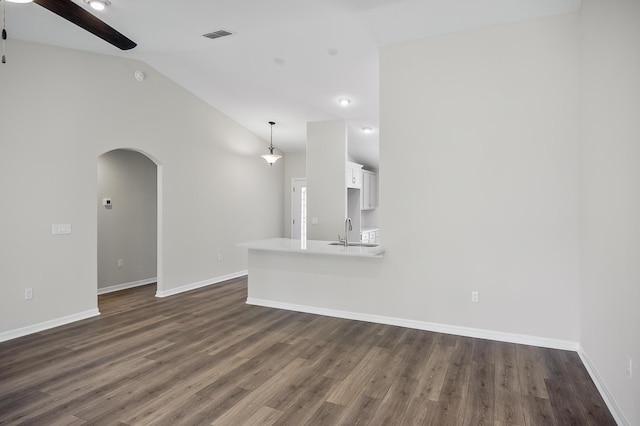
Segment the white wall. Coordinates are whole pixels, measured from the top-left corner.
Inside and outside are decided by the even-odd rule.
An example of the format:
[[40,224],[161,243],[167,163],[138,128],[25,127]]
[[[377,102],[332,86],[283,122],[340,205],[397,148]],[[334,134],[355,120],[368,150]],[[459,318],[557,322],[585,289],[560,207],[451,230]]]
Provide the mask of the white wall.
[[[599,1],[584,0],[581,11],[582,80],[582,123],[581,252],[580,343],[588,360],[601,379],[609,396],[614,400],[630,425],[640,425],[640,227],[640,2],[628,0]],[[626,375],[627,357],[632,357],[634,364],[633,379]]]
[[[157,169],[153,161],[138,152],[119,149],[101,155],[98,159],[98,192],[97,196],[98,228],[98,246],[97,250],[98,264],[98,288],[102,289],[124,284],[156,281],[157,271]],[[109,198],[112,203],[108,208],[102,205],[103,198]],[[122,266],[118,267],[118,260],[123,260]]]
[[284,198],[284,220],[283,224],[284,228],[284,234],[285,238],[291,238],[291,180],[294,178],[306,178],[306,152],[293,152],[291,153],[286,153],[283,158],[285,163],[284,166],[284,180],[283,184]]
[[[344,223],[346,216],[346,181],[347,131],[346,122],[341,120],[314,122],[307,123],[307,140],[306,159],[307,185],[307,229],[308,239],[315,240],[336,240],[338,233],[344,234]],[[314,217],[318,219],[318,225],[312,223]]]
[[[99,55],[11,40],[9,61],[0,67],[0,130],[2,152],[0,160],[0,194],[5,206],[1,211],[3,227],[0,242],[0,333],[93,310],[97,307],[97,248],[96,175],[98,156],[117,148],[131,148],[148,154],[160,167],[161,209],[159,288],[168,292],[246,270],[246,250],[235,246],[237,242],[283,236],[283,166],[277,162],[272,168],[259,156],[265,149],[265,142],[143,63],[115,57]],[[74,227],[71,235],[51,236],[51,224],[70,223]],[[138,68],[148,75],[143,82],[135,81],[133,74]],[[30,301],[23,300],[25,287],[32,287],[34,296]]]
[[[386,47],[381,50],[381,100],[380,169],[384,172],[380,187],[382,241],[387,250],[379,288],[379,314],[571,342],[578,342],[579,241],[578,76],[578,14],[570,14],[487,28]],[[471,291],[479,291],[480,303],[471,303]]]

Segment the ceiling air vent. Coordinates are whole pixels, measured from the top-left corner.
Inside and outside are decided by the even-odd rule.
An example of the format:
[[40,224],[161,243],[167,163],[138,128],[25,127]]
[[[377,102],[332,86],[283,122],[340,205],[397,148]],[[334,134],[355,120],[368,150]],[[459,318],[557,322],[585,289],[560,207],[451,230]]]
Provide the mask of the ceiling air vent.
[[205,37],[212,39],[228,36],[233,34],[232,32],[224,30],[219,30],[217,31],[212,32],[202,35]]

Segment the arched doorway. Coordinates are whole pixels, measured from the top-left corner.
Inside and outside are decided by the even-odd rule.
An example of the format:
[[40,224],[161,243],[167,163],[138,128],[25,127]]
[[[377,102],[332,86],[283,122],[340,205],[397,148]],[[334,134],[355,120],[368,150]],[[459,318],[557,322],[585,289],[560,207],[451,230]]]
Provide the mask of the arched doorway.
[[162,166],[147,154],[131,149],[118,149],[101,154],[98,159],[97,175],[98,179],[97,192],[98,210],[97,219],[97,271],[98,295],[134,287],[157,283],[157,289],[161,289],[162,260],[160,255],[162,242],[161,233],[161,205]]

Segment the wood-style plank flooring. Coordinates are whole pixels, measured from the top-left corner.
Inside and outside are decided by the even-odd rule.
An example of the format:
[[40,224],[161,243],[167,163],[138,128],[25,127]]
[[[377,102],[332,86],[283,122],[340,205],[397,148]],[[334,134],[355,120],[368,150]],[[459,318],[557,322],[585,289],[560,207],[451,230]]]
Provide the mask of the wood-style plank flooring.
[[0,344],[0,424],[59,425],[209,425],[612,425],[616,424],[575,352],[545,349],[246,305],[246,278],[163,299],[154,298],[155,286],[147,286],[99,296],[101,316]]

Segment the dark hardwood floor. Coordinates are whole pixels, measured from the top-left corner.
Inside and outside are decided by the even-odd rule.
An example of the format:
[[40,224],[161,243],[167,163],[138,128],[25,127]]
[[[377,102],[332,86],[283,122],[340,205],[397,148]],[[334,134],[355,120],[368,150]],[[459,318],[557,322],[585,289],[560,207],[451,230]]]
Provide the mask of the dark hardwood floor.
[[145,286],[99,297],[101,316],[0,344],[0,424],[59,425],[91,424],[120,425],[272,425],[615,425],[613,419],[576,353],[462,337],[246,305],[246,279],[240,279],[164,299],[154,298],[155,286]]

